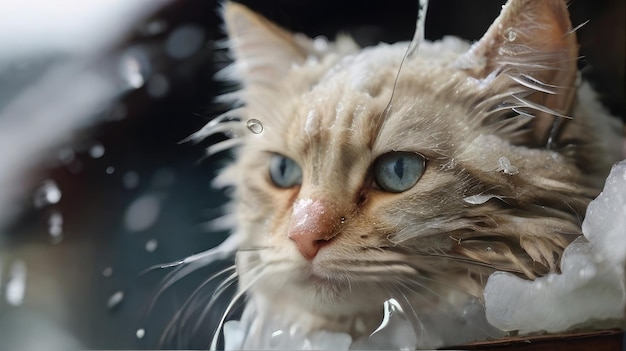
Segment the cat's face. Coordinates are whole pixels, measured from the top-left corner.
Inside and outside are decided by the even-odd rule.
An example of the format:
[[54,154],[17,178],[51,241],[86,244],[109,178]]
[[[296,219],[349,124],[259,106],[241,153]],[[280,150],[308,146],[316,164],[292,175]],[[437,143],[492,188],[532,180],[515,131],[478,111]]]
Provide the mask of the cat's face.
[[[398,75],[407,44],[383,45],[362,50],[344,37],[333,43],[316,42],[286,32],[236,4],[226,4],[225,17],[236,60],[235,68],[244,85],[238,96],[246,105],[237,112],[244,121],[254,118],[263,122],[263,132],[241,134],[236,162],[220,176],[222,184],[234,186],[235,233],[242,242],[237,258],[240,287],[278,311],[304,312],[328,319],[379,312],[383,301],[402,294],[413,307],[430,306],[460,290],[480,297],[483,279],[494,270],[505,270],[530,278],[555,270],[563,248],[580,233],[579,222],[587,203],[595,194],[592,177],[586,179],[576,160],[582,147],[572,150],[570,137],[590,123],[583,121],[556,134],[550,133],[554,114],[572,114],[581,109],[573,104],[576,50],[565,7],[557,0],[534,6],[522,1],[510,4],[478,45],[472,47],[454,38],[435,43],[422,42],[419,54],[405,61]],[[533,26],[517,19],[520,12],[533,19]],[[545,149],[546,137],[553,137],[553,150]],[[568,92],[545,93],[553,85]],[[501,28],[515,28],[515,38]],[[585,152],[599,154],[598,147]]]

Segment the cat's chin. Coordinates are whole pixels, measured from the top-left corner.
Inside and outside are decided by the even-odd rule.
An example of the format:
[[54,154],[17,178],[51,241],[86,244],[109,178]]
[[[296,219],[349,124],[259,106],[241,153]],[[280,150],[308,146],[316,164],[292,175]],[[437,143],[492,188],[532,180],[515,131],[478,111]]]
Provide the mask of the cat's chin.
[[255,297],[260,298],[258,304],[262,306],[271,316],[276,317],[306,333],[325,330],[350,334],[355,338],[367,335],[377,328],[383,318],[383,310],[384,298],[378,297],[363,286],[354,286],[350,287],[334,280],[312,275],[295,283],[284,286],[280,289],[264,290],[255,291]]

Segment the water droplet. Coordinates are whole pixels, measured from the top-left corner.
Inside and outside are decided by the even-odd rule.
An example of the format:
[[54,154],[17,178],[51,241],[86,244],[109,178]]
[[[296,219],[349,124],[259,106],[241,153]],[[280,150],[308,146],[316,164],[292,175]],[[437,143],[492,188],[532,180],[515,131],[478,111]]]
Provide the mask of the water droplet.
[[154,252],[158,246],[158,241],[155,239],[151,239],[147,241],[145,245],[145,250],[148,252]]
[[70,147],[64,147],[59,150],[57,154],[58,155],[58,159],[65,165],[69,164],[75,159],[75,155],[74,150]]
[[346,220],[346,218],[345,217],[341,217],[340,220],[341,223],[344,224]]
[[141,27],[140,31],[145,35],[155,35],[159,34],[163,32],[168,29],[167,28],[168,26],[166,21],[162,20],[154,20],[150,22]]
[[171,57],[177,59],[184,59],[190,57],[200,50],[204,41],[204,32],[201,27],[194,25],[184,25],[173,30],[166,40],[165,47],[167,54]]
[[493,250],[490,246],[487,246],[485,250],[490,253],[494,251]]
[[506,33],[506,39],[511,42],[516,40],[517,35],[516,31],[512,28],[508,28],[505,33]]
[[110,267],[105,267],[102,272],[102,275],[107,278],[112,276],[113,272],[113,269]]
[[51,239],[53,244],[57,244],[61,242],[63,238],[63,218],[61,213],[55,210],[50,216],[48,220],[48,228]]
[[136,336],[138,339],[142,339],[145,335],[145,329],[141,328],[136,331]]
[[147,84],[147,91],[150,96],[154,98],[160,98],[165,96],[169,91],[169,80],[164,75],[160,74],[154,74],[150,79]]
[[62,194],[56,182],[52,180],[46,180],[36,189],[34,195],[34,199],[33,199],[35,207],[40,208],[47,205],[54,204],[58,203],[60,201]]
[[137,187],[139,183],[139,175],[134,171],[128,171],[123,175],[122,180],[124,187],[128,189],[132,189]]
[[493,198],[497,198],[497,196],[490,194],[476,194],[478,195],[474,195],[466,197],[463,200],[467,203],[475,205],[478,205],[486,203],[488,201]]
[[110,166],[106,168],[105,171],[108,175],[109,173],[109,175],[114,173],[115,172],[115,168],[112,166]]
[[257,119],[250,119],[246,122],[246,126],[253,134],[258,134],[262,133],[264,128],[261,122]]
[[112,294],[108,300],[107,305],[107,309],[111,309],[115,307],[121,303],[124,297],[124,292],[122,291],[118,291],[113,294]]
[[498,160],[498,170],[503,172],[508,175],[514,175],[519,173],[518,168],[512,165],[510,161],[507,157],[500,157]]
[[149,61],[144,51],[134,48],[123,55],[120,60],[119,67],[120,74],[130,88],[136,89],[142,87],[145,82],[145,78],[148,74]]
[[377,329],[370,334],[370,337],[375,334],[387,327],[390,323],[391,317],[397,314],[403,314],[404,312],[401,306],[398,301],[392,298],[385,301],[383,305],[384,311],[383,319]]
[[136,199],[127,209],[125,215],[125,225],[128,230],[137,232],[145,230],[152,226],[156,221],[159,215],[161,207],[161,200],[155,195],[145,195]]
[[88,152],[90,156],[91,157],[95,159],[102,157],[105,153],[105,149],[103,145],[99,143],[97,143],[90,148]]
[[18,306],[22,305],[24,299],[26,286],[27,268],[25,262],[22,260],[15,260],[11,266],[7,283],[6,282],[5,298],[8,304],[14,306]]

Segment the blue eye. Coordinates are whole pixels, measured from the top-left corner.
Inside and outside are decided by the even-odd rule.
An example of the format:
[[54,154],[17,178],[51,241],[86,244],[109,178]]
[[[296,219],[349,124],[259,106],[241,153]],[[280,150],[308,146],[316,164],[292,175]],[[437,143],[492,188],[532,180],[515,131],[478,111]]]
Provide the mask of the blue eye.
[[391,152],[381,156],[376,160],[374,170],[375,181],[380,188],[386,191],[396,193],[405,191],[413,187],[424,173],[425,167],[425,158],[419,154],[408,152]]
[[273,154],[270,159],[269,172],[272,182],[277,186],[281,188],[289,188],[301,184],[302,180],[302,171],[299,165],[294,160],[278,154]]

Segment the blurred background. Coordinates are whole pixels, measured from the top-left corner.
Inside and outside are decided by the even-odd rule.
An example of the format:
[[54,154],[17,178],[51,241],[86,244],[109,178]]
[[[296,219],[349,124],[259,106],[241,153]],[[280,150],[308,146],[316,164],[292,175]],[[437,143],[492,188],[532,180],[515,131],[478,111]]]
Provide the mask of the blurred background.
[[[172,269],[145,270],[151,266],[177,261],[215,246],[227,233],[208,230],[206,223],[219,215],[226,195],[211,189],[210,182],[226,156],[206,159],[203,150],[220,137],[197,143],[180,143],[225,109],[211,99],[229,87],[212,79],[215,71],[228,63],[227,55],[214,47],[224,38],[216,0],[57,1],[27,0],[0,4],[0,349],[114,349],[207,348],[211,329],[191,335],[182,330],[165,333],[168,324],[199,285],[228,262],[200,269],[170,286],[154,301],[163,279]],[[355,0],[251,0],[240,1],[291,30],[333,38],[338,31],[350,32],[361,45],[412,39],[418,0],[361,1]],[[604,103],[617,116],[625,120],[625,37],[626,9],[624,0],[571,0],[573,26],[590,21],[578,31],[581,53],[580,68],[600,93]],[[425,34],[431,40],[450,34],[476,41],[499,12],[504,1],[431,0]]]

